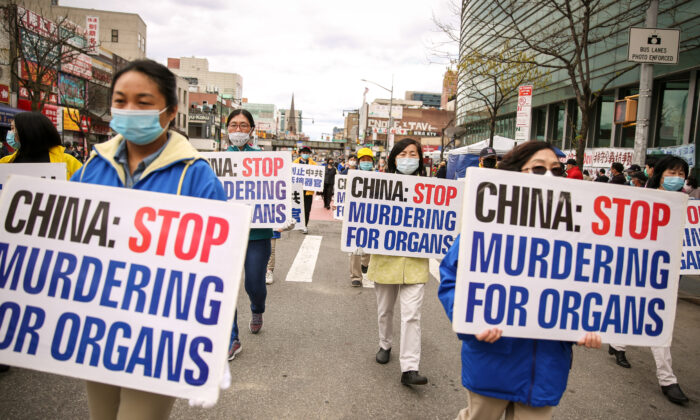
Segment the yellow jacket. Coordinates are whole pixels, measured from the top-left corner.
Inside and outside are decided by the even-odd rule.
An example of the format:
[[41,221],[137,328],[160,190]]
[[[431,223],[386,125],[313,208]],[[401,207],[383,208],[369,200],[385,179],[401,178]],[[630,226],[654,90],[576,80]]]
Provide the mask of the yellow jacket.
[[397,256],[377,255],[371,255],[367,276],[369,280],[382,284],[416,284],[427,283],[429,276],[429,261],[425,258],[401,257]]
[[[307,164],[312,165],[318,165],[317,163],[310,158],[309,157]],[[299,157],[292,162],[298,164],[299,164],[301,159],[301,157]],[[315,193],[312,191],[305,191],[305,195],[312,195]]]
[[[82,163],[72,156],[63,152],[66,149],[62,146],[55,146],[49,149],[49,159],[51,163],[59,163],[63,162],[66,164],[67,172],[67,180],[69,180],[73,174],[81,168]],[[12,154],[0,159],[0,163],[13,163],[17,154],[17,150]]]

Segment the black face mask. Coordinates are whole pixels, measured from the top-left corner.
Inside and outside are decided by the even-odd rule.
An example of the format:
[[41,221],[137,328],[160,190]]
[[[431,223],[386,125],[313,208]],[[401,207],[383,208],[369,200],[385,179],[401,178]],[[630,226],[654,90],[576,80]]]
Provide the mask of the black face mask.
[[486,168],[495,168],[496,166],[496,159],[484,159],[482,162],[482,166]]

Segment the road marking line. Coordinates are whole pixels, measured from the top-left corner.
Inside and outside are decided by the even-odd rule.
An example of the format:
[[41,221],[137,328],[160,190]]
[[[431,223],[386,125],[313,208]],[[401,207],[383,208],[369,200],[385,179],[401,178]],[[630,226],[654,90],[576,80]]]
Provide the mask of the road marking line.
[[312,282],[313,275],[323,236],[311,235],[305,236],[305,238],[301,246],[298,251],[293,263],[286,278],[286,281],[295,282]]
[[438,283],[440,282],[440,274],[439,269],[440,261],[432,258],[430,259],[429,260],[429,271],[431,275],[435,278]]

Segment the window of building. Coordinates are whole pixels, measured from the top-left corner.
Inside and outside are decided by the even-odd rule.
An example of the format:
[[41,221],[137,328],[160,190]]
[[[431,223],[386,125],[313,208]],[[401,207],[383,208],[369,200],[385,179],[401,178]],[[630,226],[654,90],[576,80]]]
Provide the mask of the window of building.
[[557,119],[553,121],[553,127],[554,129],[552,135],[552,143],[557,144],[561,144],[561,141],[564,137],[564,131],[566,115],[565,104],[561,103],[552,106],[553,115]]
[[111,42],[118,43],[119,41],[119,36],[118,29],[112,29],[111,32]]
[[660,147],[680,145],[683,144],[683,138],[685,122],[686,109],[688,97],[689,81],[675,81],[673,82],[666,82],[661,85],[660,94],[660,101],[658,109],[658,121],[656,133],[656,145]]
[[538,108],[533,110],[534,115],[532,119],[535,127],[535,134],[534,138],[537,140],[544,141],[545,139],[546,117],[546,108]]
[[141,35],[139,32],[137,35],[137,48],[141,49]]
[[604,95],[606,96],[601,96],[598,108],[598,112],[597,121],[599,121],[598,125],[598,129],[593,138],[593,147],[610,147],[610,142],[612,134],[614,111],[614,96],[610,95]]

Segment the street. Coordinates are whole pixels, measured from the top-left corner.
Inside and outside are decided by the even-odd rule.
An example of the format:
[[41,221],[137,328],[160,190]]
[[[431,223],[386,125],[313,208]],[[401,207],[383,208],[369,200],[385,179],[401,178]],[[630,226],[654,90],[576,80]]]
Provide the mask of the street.
[[[230,364],[233,379],[232,386],[221,394],[217,405],[212,409],[191,408],[184,399],[176,402],[171,419],[267,419],[271,418],[312,419],[453,419],[466,404],[466,393],[461,384],[460,345],[437,298],[438,280],[432,276],[426,288],[422,314],[422,353],[420,371],[429,378],[429,385],[411,388],[401,385],[398,357],[399,313],[395,313],[395,338],[391,361],[386,365],[378,365],[374,359],[378,347],[375,293],[368,282],[362,289],[350,287],[347,255],[339,251],[340,222],[332,220],[316,196],[308,236],[296,231],[285,233],[277,243],[275,282],[269,286],[264,325],[259,335],[251,335],[246,328],[250,317],[248,296],[242,289],[238,303],[243,350]],[[654,362],[649,349],[630,347],[626,353],[633,369],[619,368],[607,353],[607,343],[599,350],[575,348],[573,366],[564,398],[553,413],[557,419],[679,419],[700,418],[700,368],[696,351],[700,343],[700,306],[679,300],[673,344],[674,370],[681,386],[691,400],[686,407],[674,405],[663,396],[656,381]],[[88,418],[87,401],[82,380],[14,368],[0,376],[0,419],[69,419]],[[303,242],[308,241],[312,250],[315,236],[321,238],[317,257],[305,256],[316,265],[310,282],[288,275]],[[436,262],[431,262],[431,274],[437,267]]]

